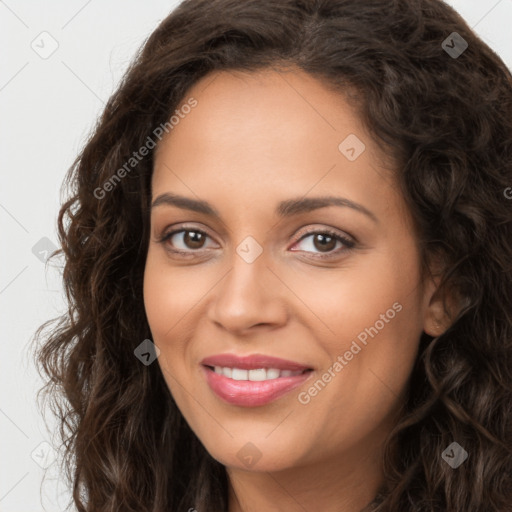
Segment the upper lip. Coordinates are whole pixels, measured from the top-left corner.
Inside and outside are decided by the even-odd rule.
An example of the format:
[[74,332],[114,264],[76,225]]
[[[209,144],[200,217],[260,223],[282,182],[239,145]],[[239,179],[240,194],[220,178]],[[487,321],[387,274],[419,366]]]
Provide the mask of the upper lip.
[[206,366],[215,366],[236,368],[249,370],[253,369],[268,368],[273,368],[281,370],[287,370],[296,371],[312,369],[312,368],[294,361],[283,359],[261,354],[256,354],[245,356],[239,356],[227,353],[210,356],[202,360],[201,363]]

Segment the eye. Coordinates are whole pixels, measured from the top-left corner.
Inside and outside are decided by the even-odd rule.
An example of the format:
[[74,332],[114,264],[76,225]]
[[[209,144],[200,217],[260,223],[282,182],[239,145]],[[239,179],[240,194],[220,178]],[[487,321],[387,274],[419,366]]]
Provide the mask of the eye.
[[[303,247],[300,251],[309,252],[313,252],[313,257],[318,259],[331,258],[336,256],[340,253],[349,251],[357,244],[354,241],[332,230],[325,229],[310,231],[304,234],[293,246],[293,248],[302,243]],[[178,255],[191,256],[207,248],[206,241],[211,238],[207,233],[199,229],[191,227],[183,227],[163,234],[157,242],[164,244],[167,251]],[[298,249],[291,249],[294,253]]]
[[[310,231],[300,238],[294,247],[301,242],[308,240],[306,243],[303,243],[303,250],[307,252],[316,250],[320,252],[314,258],[328,258],[337,255],[341,252],[345,252],[350,250],[355,246],[355,242],[346,237],[339,234],[331,230],[322,230]],[[337,244],[338,244],[338,250],[334,250]]]
[[[210,239],[209,235],[203,231],[195,228],[183,228],[181,229],[172,231],[163,235],[158,241],[159,243],[163,243],[167,245],[166,249],[172,252],[182,254],[192,253],[205,248],[206,239]],[[176,248],[176,243],[179,246]]]

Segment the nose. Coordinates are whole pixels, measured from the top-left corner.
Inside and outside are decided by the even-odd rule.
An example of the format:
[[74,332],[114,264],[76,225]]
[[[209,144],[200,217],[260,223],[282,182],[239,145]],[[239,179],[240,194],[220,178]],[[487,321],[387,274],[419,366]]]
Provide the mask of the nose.
[[251,263],[247,262],[235,252],[232,267],[212,291],[213,296],[208,309],[208,318],[218,326],[232,333],[242,334],[258,328],[274,329],[285,324],[288,316],[284,292],[285,288],[277,276],[267,265],[267,261],[263,254]]

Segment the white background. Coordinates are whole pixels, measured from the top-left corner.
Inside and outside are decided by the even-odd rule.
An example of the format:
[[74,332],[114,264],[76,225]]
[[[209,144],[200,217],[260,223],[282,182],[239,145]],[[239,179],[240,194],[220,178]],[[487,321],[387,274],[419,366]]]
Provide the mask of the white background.
[[[57,464],[50,465],[45,483],[41,486],[44,471],[36,461],[44,466],[52,461],[51,447],[52,435],[47,430],[34,396],[42,384],[32,364],[28,344],[38,326],[65,311],[62,288],[56,263],[46,268],[31,250],[44,236],[57,245],[56,220],[62,198],[60,192],[62,180],[109,97],[138,47],[178,1],[65,0],[46,2],[7,0],[0,2],[0,41],[3,52],[0,70],[0,157],[2,178],[0,189],[1,254],[0,277],[0,308],[3,324],[0,366],[0,512],[62,511],[70,498],[57,471]],[[512,0],[450,0],[449,4],[456,8],[487,44],[512,68]],[[56,51],[45,60],[30,45],[51,50],[51,44],[58,44]],[[48,426],[54,428],[52,417],[48,414]],[[51,36],[39,35],[46,30]]]

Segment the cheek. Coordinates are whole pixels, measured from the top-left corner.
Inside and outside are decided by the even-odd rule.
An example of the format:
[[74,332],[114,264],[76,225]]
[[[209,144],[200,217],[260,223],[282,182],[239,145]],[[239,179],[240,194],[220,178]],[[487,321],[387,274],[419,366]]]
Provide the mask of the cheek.
[[420,323],[419,278],[419,265],[415,249],[412,245],[396,244],[401,250],[397,251],[387,248],[378,251],[373,249],[365,253],[355,253],[336,269],[312,269],[308,272],[286,271],[286,281],[293,284],[293,290],[306,306],[305,310],[313,314],[312,319],[316,318],[315,324],[319,326],[318,336],[326,342],[327,351],[332,356],[339,354],[343,349],[349,349],[344,345],[377,323],[377,331],[390,333],[396,329],[400,330],[405,327],[416,331]]
[[207,276],[192,267],[179,267],[171,268],[164,253],[157,248],[149,250],[144,275],[143,291],[146,314],[153,335],[156,340],[164,344],[170,339],[180,339],[175,335],[186,321],[187,317],[199,303],[201,299],[212,286]]
[[[312,309],[316,310],[332,331],[317,337],[319,345],[325,356],[325,364],[319,372],[318,378],[299,398],[299,402],[304,405],[305,420],[313,431],[322,431],[322,435],[336,443],[349,445],[359,442],[379,426],[390,420],[402,401],[402,396],[416,358],[421,326],[419,311],[419,298],[414,285],[414,268],[407,269],[411,272],[411,281],[403,280],[403,274],[388,266],[389,271],[347,272],[346,276],[337,280],[336,292],[330,292],[312,302]],[[351,279],[355,274],[360,279]]]
[[187,324],[188,318],[200,299],[208,289],[203,280],[202,289],[198,289],[201,279],[193,277],[193,273],[178,269],[172,270],[169,265],[165,255],[157,249],[149,250],[144,275],[143,290],[145,310],[152,336],[152,341],[161,349],[157,360],[165,380],[170,391],[180,407],[186,409],[186,396],[183,396],[183,386],[186,381],[187,389],[192,389],[189,382],[190,370],[185,363],[187,359],[186,355],[188,335],[187,328],[191,327]]
[[175,383],[183,382],[188,371],[184,363],[186,358],[187,342],[187,336],[183,329],[186,325],[187,315],[193,308],[198,299],[194,291],[194,286],[190,282],[186,286],[181,277],[183,272],[173,272],[159,254],[153,254],[149,251],[144,276],[143,290],[145,309],[153,341],[159,347],[160,352],[157,360],[168,387],[176,400],[180,400],[180,386]]
[[[297,295],[304,297],[308,306],[323,322],[316,321],[318,330],[315,336],[325,357],[325,371],[330,368],[337,375],[328,386],[332,390],[327,394],[335,401],[347,401],[345,405],[350,408],[351,396],[366,400],[368,411],[394,399],[393,392],[398,396],[405,385],[415,360],[422,327],[422,315],[419,284],[419,265],[416,252],[413,245],[400,244],[400,253],[389,250],[373,251],[347,262],[347,266],[336,273],[331,271],[322,276],[317,272],[314,279],[305,277],[297,282]],[[332,365],[337,361],[342,365],[333,369]],[[361,412],[360,403],[354,411]]]

